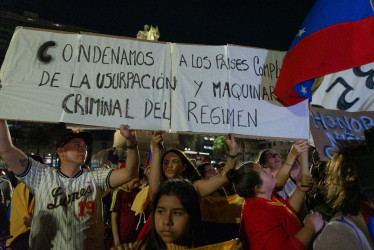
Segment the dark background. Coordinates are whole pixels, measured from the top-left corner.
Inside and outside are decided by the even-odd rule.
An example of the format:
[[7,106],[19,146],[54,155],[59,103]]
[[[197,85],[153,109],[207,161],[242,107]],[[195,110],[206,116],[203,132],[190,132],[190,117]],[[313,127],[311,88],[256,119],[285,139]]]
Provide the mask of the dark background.
[[108,0],[104,1],[94,0],[89,1],[83,0],[1,0],[0,8],[4,11],[9,11],[21,14],[25,11],[37,13],[40,18],[64,24],[78,26],[96,31],[100,33],[123,36],[136,37],[137,32],[146,24],[158,26],[161,34],[159,41],[214,45],[236,44],[270,49],[287,50],[297,32],[315,0],[266,0],[230,1],[226,0],[204,1],[192,0],[188,1],[176,0],[135,0],[131,1],[123,0]]

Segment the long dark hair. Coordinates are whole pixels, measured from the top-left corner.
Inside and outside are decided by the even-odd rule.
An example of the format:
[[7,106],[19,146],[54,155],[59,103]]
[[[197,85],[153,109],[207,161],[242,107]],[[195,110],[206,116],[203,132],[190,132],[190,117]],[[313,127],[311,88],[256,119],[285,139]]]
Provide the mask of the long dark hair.
[[248,162],[239,163],[235,169],[231,169],[226,175],[229,180],[233,183],[235,189],[239,196],[245,198],[256,197],[255,187],[258,185],[262,185],[262,181],[260,175],[254,168],[256,163],[250,161]]
[[166,249],[166,245],[158,234],[156,230],[155,223],[155,214],[158,203],[161,196],[166,195],[168,196],[173,195],[177,196],[181,203],[184,209],[186,210],[190,217],[189,229],[186,238],[185,242],[187,242],[186,247],[193,248],[201,246],[205,244],[205,234],[203,230],[203,225],[200,207],[200,201],[197,192],[190,182],[186,180],[182,179],[169,179],[162,184],[155,198],[152,211],[153,211],[152,224],[149,234],[142,239],[139,244],[139,248],[140,250],[142,245],[146,245],[146,249]]
[[330,205],[334,212],[340,211],[344,214],[358,215],[359,210],[359,206],[364,197],[360,189],[360,185],[359,176],[357,170],[358,164],[363,164],[358,162],[358,158],[366,153],[367,155],[366,145],[362,142],[348,142],[338,145],[341,150],[334,154],[331,160],[327,163],[325,179],[322,183],[322,189],[325,195],[327,204]]
[[[166,155],[171,152],[177,154],[180,159],[185,167],[185,169],[183,172],[181,177],[187,179],[193,183],[195,181],[201,179],[201,178],[198,172],[191,162],[188,158],[182,151],[175,148],[170,148],[172,149],[168,149],[163,155],[161,159],[161,163],[163,167],[163,162]],[[162,170],[163,179],[165,180],[167,179]]]

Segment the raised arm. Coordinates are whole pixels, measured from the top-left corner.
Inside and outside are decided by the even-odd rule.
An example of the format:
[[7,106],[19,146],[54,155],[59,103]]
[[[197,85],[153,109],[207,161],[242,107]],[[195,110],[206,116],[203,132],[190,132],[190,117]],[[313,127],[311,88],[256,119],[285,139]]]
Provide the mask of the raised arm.
[[233,134],[228,134],[226,138],[226,142],[229,148],[229,152],[227,160],[225,165],[223,169],[220,174],[216,176],[206,180],[198,180],[193,183],[193,185],[196,189],[201,197],[203,197],[209,195],[217,190],[225,184],[228,180],[226,176],[227,172],[231,169],[235,167],[236,159],[238,152],[238,148]]
[[291,149],[287,157],[282,166],[277,173],[275,177],[277,180],[276,189],[280,190],[283,189],[283,188],[287,181],[290,175],[292,168],[293,165],[297,157],[303,152],[308,151],[309,147],[308,141],[306,140],[298,140],[293,144]]
[[[292,194],[288,199],[289,202],[296,212],[299,212],[305,200],[305,196],[306,192],[310,189],[310,187],[301,185],[300,176],[299,176],[297,180],[297,187]],[[310,183],[314,182],[313,181],[312,177],[311,179],[310,177]]]
[[136,134],[135,130],[130,130],[128,125],[121,125],[120,128],[121,135],[125,138],[125,142],[127,150],[126,164],[126,168],[118,169],[114,170],[110,177],[110,185],[114,188],[130,181],[138,176],[139,166],[139,153],[137,145]]
[[163,131],[154,131],[152,134],[151,148],[152,154],[152,158],[150,171],[149,184],[149,197],[151,201],[153,201],[157,192],[158,192],[160,186],[162,182],[162,171],[161,154],[160,141],[162,141],[163,140],[162,135]]
[[7,123],[5,120],[0,120],[0,156],[14,173],[17,175],[24,173],[26,169],[28,164],[28,160],[26,155],[20,150],[13,145],[11,141],[11,137],[9,131]]

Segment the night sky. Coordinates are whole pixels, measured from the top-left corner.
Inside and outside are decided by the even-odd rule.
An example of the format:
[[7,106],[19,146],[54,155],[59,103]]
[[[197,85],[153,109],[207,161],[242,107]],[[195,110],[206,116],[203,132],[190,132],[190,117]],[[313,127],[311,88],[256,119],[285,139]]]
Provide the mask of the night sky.
[[214,45],[234,44],[272,49],[287,50],[307,14],[315,0],[255,0],[239,1],[217,0],[213,1],[193,0],[189,1],[175,0],[165,0],[149,1],[136,0],[130,1],[122,0],[92,1],[82,0],[2,0],[1,9],[19,13],[26,11],[38,13],[40,18],[44,19],[94,30],[100,33],[123,36],[136,37],[137,32],[143,28],[144,24],[158,26],[161,34],[159,41]]

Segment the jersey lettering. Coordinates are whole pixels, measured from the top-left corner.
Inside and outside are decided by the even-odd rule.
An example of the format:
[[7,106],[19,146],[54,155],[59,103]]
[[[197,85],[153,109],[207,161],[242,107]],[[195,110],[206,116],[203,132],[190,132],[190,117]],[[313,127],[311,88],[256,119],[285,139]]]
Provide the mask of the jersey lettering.
[[57,187],[52,190],[52,195],[54,198],[54,203],[49,203],[47,206],[48,209],[54,209],[60,206],[64,206],[65,207],[69,204],[77,200],[83,196],[92,192],[91,186],[86,187],[88,188],[83,188],[78,192],[76,192],[69,194],[66,196],[63,194],[63,190],[61,187]]

